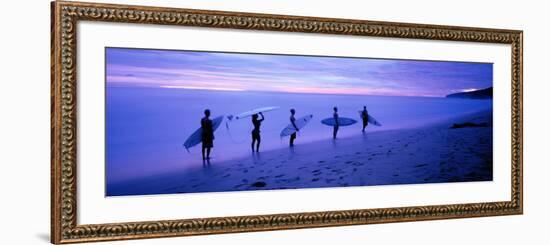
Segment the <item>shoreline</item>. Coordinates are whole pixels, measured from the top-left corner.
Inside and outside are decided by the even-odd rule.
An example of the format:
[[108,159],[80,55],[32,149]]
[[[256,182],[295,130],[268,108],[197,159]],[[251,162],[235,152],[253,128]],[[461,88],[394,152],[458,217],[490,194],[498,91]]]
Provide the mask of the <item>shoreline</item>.
[[[455,117],[419,127],[383,130],[354,136],[310,142],[302,144],[298,141],[294,148],[281,148],[253,154],[247,157],[218,162],[214,159],[208,164],[185,170],[117,183],[109,184],[107,196],[208,192],[332,187],[433,183],[492,180],[492,113],[488,110]],[[466,122],[488,123],[488,127],[453,129],[449,129],[453,124]]]

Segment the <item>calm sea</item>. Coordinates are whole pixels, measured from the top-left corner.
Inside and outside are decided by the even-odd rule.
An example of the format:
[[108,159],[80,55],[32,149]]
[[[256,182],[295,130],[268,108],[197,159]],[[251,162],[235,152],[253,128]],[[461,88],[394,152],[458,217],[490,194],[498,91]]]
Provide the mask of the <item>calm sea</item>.
[[[369,126],[366,132],[404,128],[417,127],[465,114],[492,108],[492,100],[474,100],[416,97],[362,96],[352,95],[326,95],[279,93],[214,91],[165,88],[107,87],[106,119],[106,168],[107,184],[134,178],[160,174],[202,164],[200,145],[190,149],[189,154],[182,145],[189,135],[199,128],[204,109],[210,109],[213,116],[238,114],[255,108],[269,106],[280,106],[279,110],[266,113],[261,129],[262,141],[260,150],[266,150],[287,147],[289,138],[279,138],[280,131],[289,124],[290,108],[295,108],[297,117],[313,114],[313,119],[300,133],[296,141],[297,145],[319,140],[330,139],[332,135],[332,128],[319,123],[323,119],[332,116],[332,108],[337,105],[340,117],[349,117],[360,121],[358,111],[366,104],[370,114],[384,125],[381,127]],[[250,155],[250,146],[252,125],[250,117],[244,119],[230,122],[228,130],[225,125],[226,119],[215,133],[215,140],[212,154],[213,160],[219,162]],[[361,134],[361,122],[354,125],[340,128],[339,137],[343,138]]]

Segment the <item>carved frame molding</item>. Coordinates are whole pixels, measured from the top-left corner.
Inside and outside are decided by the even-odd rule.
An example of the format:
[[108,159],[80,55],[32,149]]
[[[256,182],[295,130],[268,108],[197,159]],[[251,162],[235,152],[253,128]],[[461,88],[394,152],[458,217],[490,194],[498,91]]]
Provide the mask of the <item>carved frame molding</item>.
[[[83,242],[164,237],[255,231],[382,223],[442,219],[503,215],[523,214],[523,110],[522,105],[523,31],[387,22],[263,14],[120,5],[56,1],[51,4],[52,21],[51,60],[51,242],[57,244]],[[511,44],[511,80],[512,87],[511,120],[512,127],[511,196],[510,201],[426,206],[402,207],[299,213],[273,214],[247,216],[207,218],[84,225],[77,225],[77,140],[77,43],[77,25],[78,21],[122,22],[129,23],[171,25],[257,30],[385,37]]]

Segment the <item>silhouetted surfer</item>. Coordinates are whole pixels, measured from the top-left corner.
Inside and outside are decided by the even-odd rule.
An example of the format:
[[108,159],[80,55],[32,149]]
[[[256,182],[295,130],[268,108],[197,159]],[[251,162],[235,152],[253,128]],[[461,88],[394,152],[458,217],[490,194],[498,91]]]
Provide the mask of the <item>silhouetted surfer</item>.
[[[213,123],[211,119],[209,119],[210,114],[210,110],[206,109],[204,112],[205,118],[204,116],[201,120],[201,125],[202,133],[201,137],[202,145],[202,156],[204,162],[204,160],[208,160],[210,159],[210,155],[211,149],[213,146],[214,135],[213,131]],[[206,151],[206,156],[205,154]]]
[[295,111],[296,110],[292,109],[289,111],[291,112],[290,121],[294,128],[295,128],[296,132],[292,133],[290,136],[290,144],[289,142],[290,147],[293,147],[294,145],[294,141],[296,138],[297,133],[299,130],[296,124],[295,123],[296,119],[295,118]]
[[339,127],[339,120],[338,111],[337,107],[334,107],[333,110],[334,110],[333,117],[335,121],[335,123],[333,127],[333,139],[336,139],[337,134]]
[[260,131],[261,124],[264,119],[265,119],[263,113],[261,112],[260,111],[259,115],[261,115],[261,119],[258,119],[258,114],[255,114],[252,117],[252,121],[254,128],[252,131],[252,142],[251,144],[252,152],[254,152],[254,145],[256,142],[256,152],[259,152],[259,148],[261,140]]
[[367,127],[368,123],[368,112],[366,108],[366,106],[364,106],[362,112],[361,111],[361,116],[363,124],[362,132],[365,132],[365,128]]

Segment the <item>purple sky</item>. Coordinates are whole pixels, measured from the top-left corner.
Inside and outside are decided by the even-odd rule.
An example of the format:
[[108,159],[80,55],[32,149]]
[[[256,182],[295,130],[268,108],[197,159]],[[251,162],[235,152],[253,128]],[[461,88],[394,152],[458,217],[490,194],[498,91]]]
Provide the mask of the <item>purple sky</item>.
[[401,60],[307,56],[275,55],[182,51],[112,48],[106,48],[106,63],[107,85],[112,86],[135,86],[236,91],[263,91],[307,93],[387,95],[394,96],[430,96],[441,97],[451,93],[492,87],[492,63],[479,63]]

